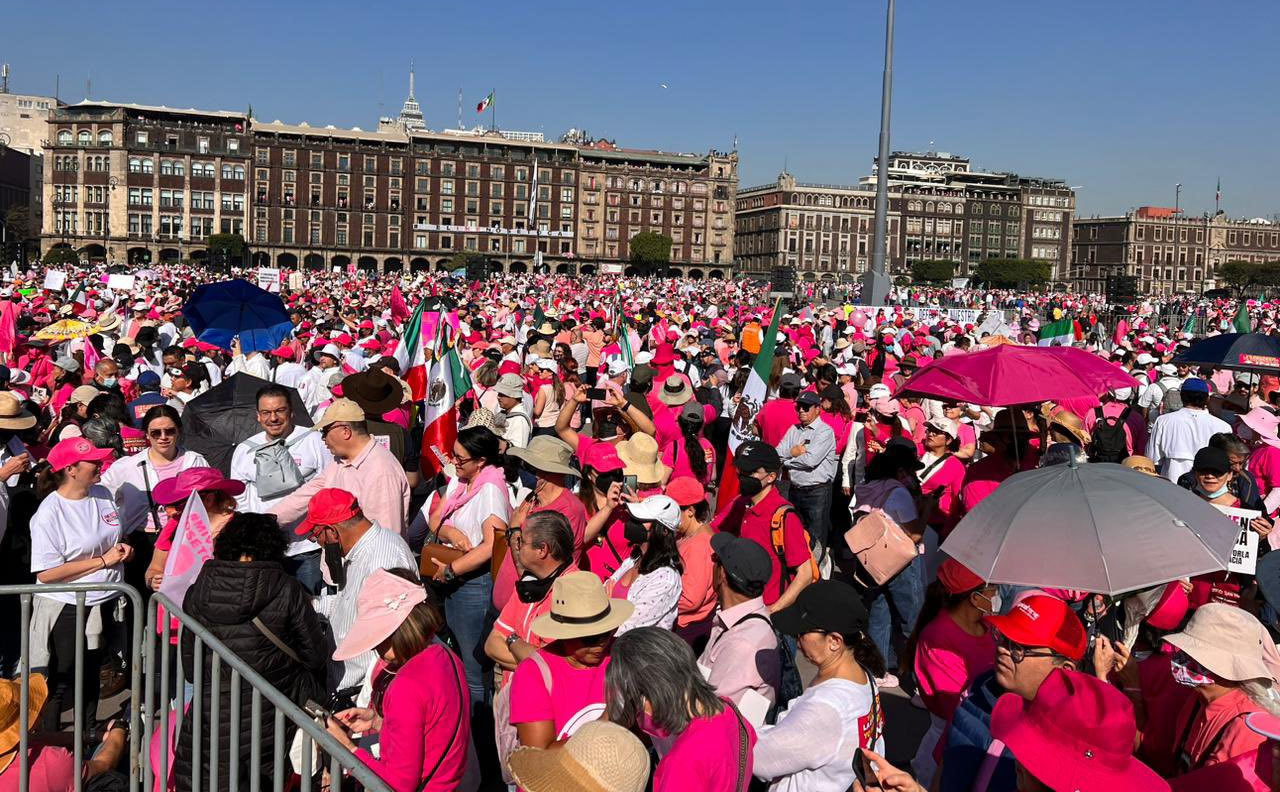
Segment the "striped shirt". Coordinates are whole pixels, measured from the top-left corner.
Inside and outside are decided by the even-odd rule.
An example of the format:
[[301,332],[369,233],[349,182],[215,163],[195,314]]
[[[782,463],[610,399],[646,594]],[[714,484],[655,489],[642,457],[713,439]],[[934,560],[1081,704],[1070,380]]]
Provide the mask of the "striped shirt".
[[[357,598],[364,581],[374,571],[380,569],[406,568],[416,570],[418,565],[403,538],[397,533],[382,527],[375,521],[343,558],[346,579],[343,587],[334,593],[323,593],[315,599],[315,607],[319,614],[327,618],[336,644],[340,644],[357,619]],[[377,658],[375,651],[371,650],[355,658],[342,662],[332,662],[330,679],[340,677],[337,689],[361,685]]]

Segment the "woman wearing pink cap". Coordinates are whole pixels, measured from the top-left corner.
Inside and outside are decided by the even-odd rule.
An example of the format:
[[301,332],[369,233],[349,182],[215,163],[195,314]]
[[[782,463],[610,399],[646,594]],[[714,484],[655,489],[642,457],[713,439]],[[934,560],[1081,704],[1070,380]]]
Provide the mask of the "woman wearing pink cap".
[[[89,440],[78,436],[57,443],[47,457],[48,468],[39,475],[36,492],[48,492],[30,521],[31,547],[31,570],[38,584],[71,583],[120,583],[123,579],[123,565],[132,558],[133,549],[123,542],[119,514],[108,490],[99,484],[101,465],[114,451],[96,448]],[[75,593],[36,594],[32,605],[30,667],[48,667],[51,692],[50,704],[46,709],[46,725],[56,731],[63,708],[71,706],[75,680],[75,650],[78,634],[75,607]],[[85,712],[95,713],[98,701],[101,640],[111,618],[107,607],[118,595],[104,591],[85,593],[85,603],[89,608],[83,627],[86,639],[82,678]]]
[[209,467],[193,467],[159,483],[152,494],[154,501],[163,509],[168,520],[156,539],[154,552],[146,573],[146,581],[152,589],[158,590],[163,580],[163,573],[179,519],[190,496],[198,493],[208,516],[211,535],[215,537],[236,513],[236,497],[244,492],[245,483],[225,478],[217,469]]
[[[410,573],[376,570],[366,578],[357,598],[357,620],[333,654],[333,660],[344,661],[375,649],[381,659],[373,670],[371,707],[345,709],[327,722],[328,731],[397,792],[450,792],[475,789],[479,773],[471,747],[470,709],[463,664],[436,636],[445,621],[421,585],[409,579]],[[376,734],[380,748],[378,758],[365,748],[357,748],[351,736]]]

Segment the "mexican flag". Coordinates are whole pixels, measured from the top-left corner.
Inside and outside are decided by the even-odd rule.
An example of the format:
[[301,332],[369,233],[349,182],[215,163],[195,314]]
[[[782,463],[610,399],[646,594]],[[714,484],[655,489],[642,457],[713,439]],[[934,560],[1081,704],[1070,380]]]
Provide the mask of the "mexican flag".
[[1039,332],[1038,346],[1050,346],[1054,344],[1069,345],[1074,341],[1083,340],[1083,333],[1077,321],[1065,317],[1053,323],[1042,325]]
[[634,368],[634,358],[623,310],[619,307],[617,314],[617,320],[615,324],[614,332],[618,344],[621,350],[622,356],[629,368]]
[[1233,323],[1233,328],[1234,332],[1247,334],[1252,332],[1252,323],[1249,317],[1247,307],[1247,301],[1242,299]]
[[754,420],[756,415],[768,397],[768,382],[771,375],[781,312],[779,299],[774,305],[772,318],[764,337],[760,351],[738,401],[732,412],[728,451],[721,477],[721,486],[717,499],[717,512],[725,508],[738,494],[737,474],[734,465],[734,452],[743,441],[756,438]]
[[399,365],[401,376],[410,386],[414,403],[425,399],[427,375],[426,351],[422,340],[423,320],[425,300],[417,306],[403,332],[401,341],[396,347],[394,355]]
[[459,358],[456,347],[456,333],[448,322],[440,322],[438,338],[427,381],[426,403],[423,415],[424,425],[423,443],[419,465],[424,477],[431,477],[442,470],[447,456],[451,454],[458,430],[458,402],[471,388],[469,374]]
[[476,109],[477,113],[483,113],[491,106],[494,100],[496,91],[491,91],[482,101],[478,103]]

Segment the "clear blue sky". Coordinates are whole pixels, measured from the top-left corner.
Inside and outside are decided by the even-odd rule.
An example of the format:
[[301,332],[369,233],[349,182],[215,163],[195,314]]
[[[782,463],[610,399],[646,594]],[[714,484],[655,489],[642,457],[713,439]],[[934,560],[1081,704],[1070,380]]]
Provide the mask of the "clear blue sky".
[[[405,96],[409,59],[417,61],[417,98],[432,128],[456,124],[458,88],[467,125],[476,123],[475,102],[496,88],[498,126],[557,135],[573,125],[628,146],[685,151],[729,148],[738,135],[742,186],[770,182],[784,165],[805,182],[850,183],[869,172],[877,145],[884,0],[734,2],[674,0],[465,4],[395,0],[354,3],[325,0],[224,1],[188,12],[186,3],[10,3],[0,59],[10,63],[14,91],[51,92],[60,73],[63,100],[79,101],[91,76],[95,99],[241,110],[251,103],[257,119],[372,128],[379,114],[395,114]],[[893,148],[967,153],[979,168],[1057,177],[1079,186],[1080,213],[1113,213],[1141,204],[1173,205],[1174,183],[1183,182],[1183,206],[1190,211],[1212,210],[1216,178],[1223,180],[1223,208],[1236,217],[1280,213],[1277,87],[1280,82],[1280,4],[1272,0],[1180,0],[1165,4],[1087,0],[1051,3],[1020,0],[902,0],[898,5]]]

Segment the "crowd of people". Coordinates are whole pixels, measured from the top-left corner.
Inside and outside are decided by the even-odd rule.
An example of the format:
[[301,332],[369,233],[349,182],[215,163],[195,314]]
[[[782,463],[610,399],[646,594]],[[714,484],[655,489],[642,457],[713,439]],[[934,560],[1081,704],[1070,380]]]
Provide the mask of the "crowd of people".
[[[1196,338],[1155,302],[1128,307],[1123,325],[1103,328],[1098,297],[901,288],[883,308],[833,302],[831,289],[779,306],[753,282],[506,276],[473,284],[438,274],[305,273],[301,287],[277,287],[293,328],[275,349],[220,348],[195,336],[181,309],[209,273],[174,264],[120,292],[91,267],[52,293],[36,271],[5,286],[0,305],[0,500],[4,582],[130,584],[145,595],[174,592],[172,556],[186,552],[191,515],[203,513],[212,545],[177,605],[274,686],[317,717],[331,736],[396,792],[432,790],[851,790],[1258,790],[1280,785],[1280,541],[1280,368],[1252,372],[1183,364],[1176,359]],[[1119,464],[1218,506],[1257,513],[1242,530],[1256,534],[1256,573],[1216,570],[1117,595],[985,579],[939,547],[1007,479],[1053,464]],[[15,693],[5,700],[0,789],[16,788],[16,734],[66,729],[77,685],[92,716],[128,679],[128,613],[116,591],[89,592],[81,615],[74,594],[54,589],[34,597],[29,633],[33,722],[19,724]],[[1135,382],[1096,395],[998,407],[913,391],[911,377],[942,360],[1034,339],[1039,328],[1065,316],[1077,322],[1077,343]],[[171,641],[184,662],[162,705],[189,715],[149,748],[158,788],[191,789],[193,776],[270,778],[277,735],[264,727],[259,765],[232,755],[234,722],[248,741],[249,696],[233,701],[227,673],[192,675],[209,650],[174,620]],[[423,303],[467,374],[443,449],[414,394],[410,330]],[[249,378],[254,427],[213,448],[191,435],[215,391]],[[67,750],[36,745],[29,754],[32,790],[71,790],[76,769]],[[127,777],[119,715],[83,775],[90,788],[110,789]],[[1213,335],[1231,329],[1241,305],[1223,300],[1187,304]],[[223,713],[218,754],[198,751],[195,702]],[[924,737],[895,727],[883,704],[897,695],[929,716]],[[1258,333],[1275,334],[1276,304],[1246,306]],[[0,640],[4,676],[17,674],[19,641]],[[878,554],[854,540],[869,533],[900,542]],[[752,376],[765,380],[758,411],[744,397]],[[970,306],[978,315],[953,318],[944,305]],[[330,783],[326,762],[315,761],[316,783]],[[85,327],[58,332],[55,323],[73,318]]]

